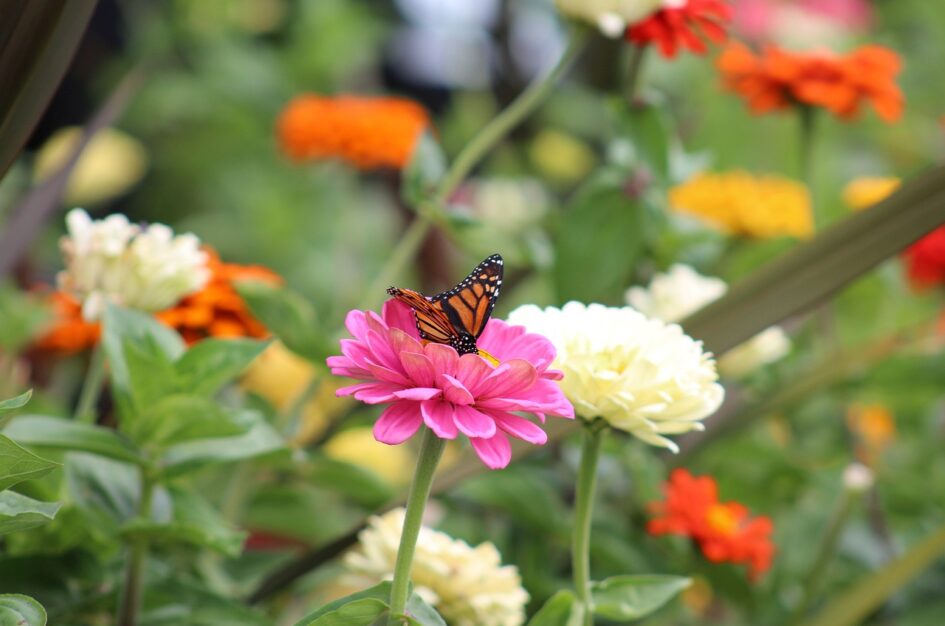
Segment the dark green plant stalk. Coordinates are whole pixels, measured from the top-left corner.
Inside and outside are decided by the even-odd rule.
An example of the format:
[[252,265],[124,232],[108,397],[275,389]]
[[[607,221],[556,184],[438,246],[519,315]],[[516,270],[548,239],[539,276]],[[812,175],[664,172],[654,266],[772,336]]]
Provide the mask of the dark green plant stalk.
[[[117,619],[118,626],[136,626],[143,588],[143,574],[148,551],[148,541],[143,537],[136,537],[131,539],[119,604]],[[138,517],[146,520],[150,519],[153,496],[154,483],[147,468],[141,468],[141,485]]]
[[583,423],[582,431],[583,435],[581,456],[576,486],[574,525],[572,540],[572,570],[573,582],[577,599],[580,605],[581,617],[581,625],[586,626],[593,626],[593,606],[591,594],[590,555],[591,525],[599,456],[604,428],[599,423]]

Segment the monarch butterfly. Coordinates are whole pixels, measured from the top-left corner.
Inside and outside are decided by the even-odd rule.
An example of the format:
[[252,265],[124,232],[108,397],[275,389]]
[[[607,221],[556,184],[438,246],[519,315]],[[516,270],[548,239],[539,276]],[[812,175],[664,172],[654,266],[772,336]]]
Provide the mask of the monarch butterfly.
[[493,254],[478,264],[466,278],[451,289],[431,297],[427,297],[416,291],[391,287],[386,292],[413,309],[418,333],[423,341],[451,345],[460,355],[472,353],[478,354],[497,364],[497,359],[477,347],[476,342],[484,329],[499,295],[503,272],[503,258],[498,254]]

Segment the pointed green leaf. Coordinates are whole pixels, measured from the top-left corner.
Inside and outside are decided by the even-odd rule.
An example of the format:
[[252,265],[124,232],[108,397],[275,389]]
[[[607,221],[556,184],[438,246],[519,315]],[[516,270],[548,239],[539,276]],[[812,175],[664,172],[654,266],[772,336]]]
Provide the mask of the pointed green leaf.
[[0,491],[7,489],[23,481],[40,478],[59,465],[57,463],[41,458],[18,444],[5,435],[0,435]]
[[131,445],[114,430],[58,417],[35,415],[22,415],[14,418],[2,432],[25,445],[68,451],[82,451],[136,464],[143,464],[143,460]]
[[196,395],[210,396],[239,375],[267,346],[269,342],[240,339],[205,339],[192,347],[179,359],[175,366],[181,390]]
[[171,395],[162,398],[138,414],[134,423],[133,438],[142,446],[146,445],[155,447],[201,439],[228,437],[244,433],[252,426],[251,422],[238,420],[238,415],[226,409],[210,398],[187,395]]
[[833,597],[825,607],[810,620],[804,622],[806,626],[855,626],[862,623],[898,591],[938,560],[945,554],[945,526],[941,526],[934,532],[912,547],[904,554],[875,572],[863,578],[846,591]]
[[0,402],[0,414],[20,408],[27,404],[30,399],[32,394],[32,390],[29,390],[13,398],[1,401]]
[[409,626],[448,626],[436,610],[425,601],[417,593],[411,593],[406,606],[406,615],[400,616],[406,621]]
[[297,622],[294,626],[369,626],[388,610],[391,582],[384,582],[370,588],[329,603]]
[[528,626],[581,626],[579,611],[576,610],[576,599],[574,593],[569,590],[561,590],[551,597],[533,617],[528,623]]
[[48,522],[54,518],[60,507],[60,503],[42,502],[12,491],[5,491],[0,494],[0,535],[30,528]]
[[317,314],[311,304],[301,295],[286,288],[257,281],[244,281],[237,285],[238,291],[247,303],[252,313],[292,351],[320,365],[329,353],[322,344],[317,331]]
[[660,608],[680,592],[691,585],[691,578],[661,575],[627,575],[613,577],[592,584],[593,607],[594,613],[607,619],[622,622],[627,622],[645,617]]
[[35,600],[31,597],[19,594],[1,594],[0,599],[0,626],[44,626],[47,622],[47,615],[45,609]]

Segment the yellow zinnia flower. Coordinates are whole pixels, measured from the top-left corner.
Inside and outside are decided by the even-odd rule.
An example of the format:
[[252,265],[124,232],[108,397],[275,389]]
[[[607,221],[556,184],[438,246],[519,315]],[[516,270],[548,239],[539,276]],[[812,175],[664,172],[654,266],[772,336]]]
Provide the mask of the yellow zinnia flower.
[[893,177],[861,177],[850,182],[844,187],[842,195],[844,205],[853,210],[862,210],[885,199],[895,191],[901,184],[900,179]]
[[813,231],[813,219],[811,203],[807,188],[803,184],[781,177],[768,175],[762,176],[738,170],[724,173],[700,173],[684,183],[673,187],[669,194],[670,206],[676,210],[696,216],[731,234],[760,238],[770,238],[783,236],[804,237],[810,236]]

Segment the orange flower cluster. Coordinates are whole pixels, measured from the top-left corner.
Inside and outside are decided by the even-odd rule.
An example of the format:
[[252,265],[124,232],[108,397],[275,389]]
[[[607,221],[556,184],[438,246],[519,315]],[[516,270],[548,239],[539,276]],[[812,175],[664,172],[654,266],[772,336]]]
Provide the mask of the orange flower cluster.
[[[232,338],[237,337],[263,338],[269,335],[268,331],[249,311],[245,302],[235,289],[234,282],[244,280],[258,280],[271,283],[281,283],[281,278],[266,268],[223,263],[212,249],[206,247],[211,278],[202,290],[184,298],[174,306],[154,315],[158,320],[178,331],[189,345],[208,337]],[[85,321],[81,313],[81,303],[71,295],[57,290],[49,297],[55,323],[34,344],[38,349],[66,354],[76,353],[94,346],[100,338],[101,323]]]
[[674,58],[680,48],[686,48],[696,54],[705,54],[708,49],[702,37],[720,44],[726,42],[727,36],[725,28],[731,17],[731,10],[724,0],[685,0],[681,5],[662,8],[646,18],[628,28],[626,32],[626,39],[640,46],[644,46],[654,43],[658,45],[663,57]]
[[707,476],[695,477],[683,469],[675,469],[665,487],[666,501],[651,504],[655,517],[648,523],[648,532],[655,535],[673,534],[691,537],[710,561],[741,563],[747,564],[752,579],[756,579],[770,568],[776,548],[770,538],[773,528],[771,520],[763,516],[750,518],[748,510],[741,504],[734,502],[722,503],[718,501],[717,486],[715,480]]
[[430,124],[427,112],[415,102],[400,98],[384,97],[370,98],[349,96],[325,97],[306,93],[295,98],[284,108],[277,122],[277,133],[282,150],[291,158],[298,161],[332,158],[340,158],[364,170],[378,168],[403,168],[409,162],[415,145],[421,134]]
[[273,272],[261,266],[247,266],[223,263],[213,249],[205,248],[208,255],[208,266],[211,271],[211,278],[203,289],[182,299],[177,305],[155,315],[158,320],[178,331],[189,345],[208,337],[232,338],[239,337],[261,338],[269,335],[268,331],[249,311],[245,302],[233,286],[236,281],[255,280],[277,284],[281,282],[281,278]]
[[758,55],[742,43],[732,43],[720,56],[717,62],[725,86],[743,97],[752,112],[758,114],[784,109],[792,105],[804,105],[824,108],[843,120],[854,119],[865,102],[869,102],[882,120],[892,123],[900,118],[904,105],[904,97],[895,80],[902,66],[899,56],[889,49],[874,45],[863,46],[845,55],[839,55],[829,51],[817,51],[806,53],[795,53],[772,46],[767,47]]

